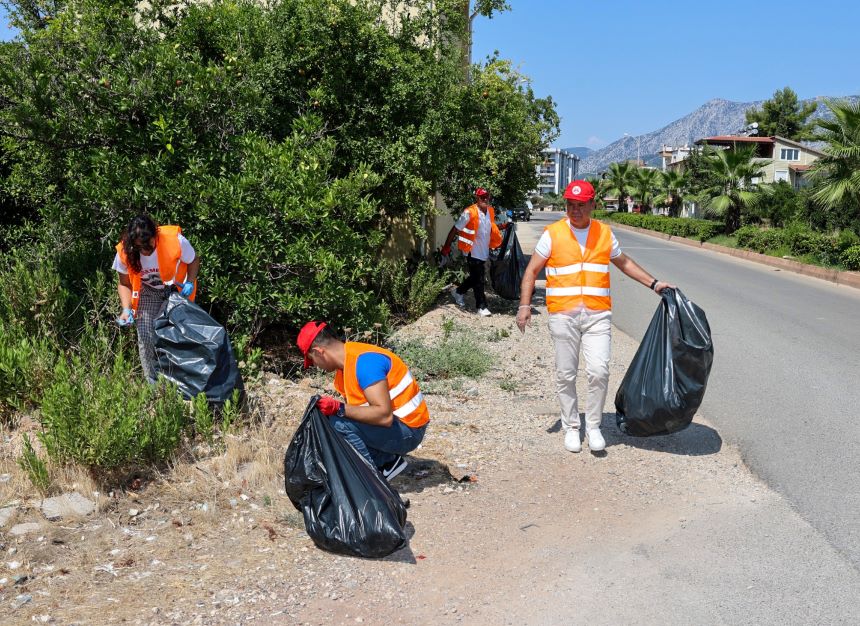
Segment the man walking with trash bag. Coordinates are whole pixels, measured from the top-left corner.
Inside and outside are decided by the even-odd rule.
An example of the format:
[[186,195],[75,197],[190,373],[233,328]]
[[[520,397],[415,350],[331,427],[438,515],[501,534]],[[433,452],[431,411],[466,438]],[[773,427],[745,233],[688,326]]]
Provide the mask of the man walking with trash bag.
[[317,406],[339,433],[389,481],[404,470],[407,464],[403,456],[417,447],[423,439],[429,419],[429,411],[418,385],[404,362],[391,351],[371,344],[341,341],[325,322],[312,322],[304,325],[299,334],[297,343],[303,354],[305,369],[312,364],[326,371],[335,372],[334,386],[346,400],[346,404],[330,396],[320,396]]
[[555,350],[557,392],[559,397],[565,448],[572,453],[581,451],[580,425],[576,381],[580,347],[584,356],[588,385],[585,422],[589,448],[592,452],[605,450],[605,441],[600,430],[602,414],[608,387],[611,332],[610,261],[627,276],[658,293],[673,286],[656,278],[623,253],[609,226],[590,218],[595,206],[593,185],[586,180],[575,180],[568,185],[563,196],[566,201],[566,217],[547,227],[536,246],[522,280],[520,303],[516,318],[519,329],[524,332],[531,319],[531,301],[537,276],[546,267],[546,302],[549,315],[549,328]]
[[475,190],[476,202],[465,209],[448,234],[445,245],[440,250],[444,264],[451,253],[451,246],[456,236],[459,250],[467,257],[468,277],[450,293],[458,307],[465,307],[464,295],[470,288],[474,290],[476,308],[479,315],[486,318],[492,314],[488,308],[484,288],[485,263],[491,251],[499,248],[503,242],[499,228],[495,222],[495,210],[490,204],[490,193],[481,187]]

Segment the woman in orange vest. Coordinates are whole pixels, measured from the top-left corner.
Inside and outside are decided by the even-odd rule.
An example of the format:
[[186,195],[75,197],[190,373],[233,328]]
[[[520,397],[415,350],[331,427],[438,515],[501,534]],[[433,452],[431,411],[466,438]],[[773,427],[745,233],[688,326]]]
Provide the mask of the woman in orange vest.
[[555,349],[556,383],[561,409],[562,428],[565,434],[564,446],[569,452],[581,451],[580,425],[576,381],[580,348],[585,358],[588,393],[585,415],[586,435],[590,451],[603,451],[606,445],[600,427],[608,387],[611,332],[610,262],[626,275],[657,293],[673,285],[660,281],[623,253],[610,227],[590,218],[595,205],[593,187],[588,181],[577,180],[570,183],[564,192],[567,216],[547,228],[536,246],[521,283],[521,300],[516,319],[518,326],[523,333],[531,318],[531,301],[537,277],[542,270],[546,270],[546,303],[549,314],[548,325]]
[[456,235],[459,249],[465,257],[466,255],[469,274],[465,281],[453,289],[451,293],[456,304],[461,308],[465,307],[464,295],[470,288],[474,291],[476,307],[479,315],[486,317],[492,315],[487,306],[484,288],[485,263],[491,250],[498,248],[503,243],[499,228],[496,224],[494,208],[490,204],[490,195],[484,188],[478,188],[475,192],[476,202],[465,209],[449,233],[445,244],[440,251],[443,258],[447,258],[451,252],[451,245]]
[[405,363],[396,355],[390,351],[371,344],[341,341],[325,322],[308,322],[300,331],[297,343],[303,354],[305,369],[313,364],[326,371],[335,372],[334,387],[346,399],[345,403],[330,396],[321,396],[317,405],[323,414],[328,416],[333,426],[368,462],[379,470],[386,479],[391,480],[408,465],[402,456],[415,449],[423,439],[429,419],[428,408],[418,385]]
[[193,247],[182,234],[179,226],[158,226],[149,215],[139,215],[132,219],[116,248],[116,253],[112,268],[119,274],[118,293],[123,310],[118,320],[119,325],[137,324],[139,354],[144,373],[149,382],[154,383],[156,376],[153,322],[163,303],[166,285],[175,285],[184,297],[194,300],[196,293],[196,279],[199,268],[199,260]]

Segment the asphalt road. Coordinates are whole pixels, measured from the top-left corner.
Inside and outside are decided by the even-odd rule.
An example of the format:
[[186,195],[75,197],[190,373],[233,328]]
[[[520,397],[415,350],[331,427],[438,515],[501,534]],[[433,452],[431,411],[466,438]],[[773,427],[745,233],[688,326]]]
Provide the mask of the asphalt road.
[[[619,229],[615,233],[626,253],[657,277],[675,284],[707,313],[715,343],[715,359],[701,413],[718,428],[721,438],[737,445],[752,471],[788,499],[792,506],[860,571],[860,344],[860,291],[723,255]],[[657,296],[612,268],[613,324],[640,341],[659,302]],[[525,252],[531,253],[542,224],[561,218],[562,213],[536,213],[520,237]]]

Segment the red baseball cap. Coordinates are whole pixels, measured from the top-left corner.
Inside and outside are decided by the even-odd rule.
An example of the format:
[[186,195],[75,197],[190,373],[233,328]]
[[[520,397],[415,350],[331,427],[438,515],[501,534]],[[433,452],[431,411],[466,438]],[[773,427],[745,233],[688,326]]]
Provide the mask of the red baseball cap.
[[582,202],[586,202],[594,198],[595,192],[591,183],[585,180],[575,180],[568,184],[563,195],[564,198]]
[[480,187],[475,190],[475,196],[479,198],[488,197],[490,196],[489,192],[485,189],[481,187]]
[[328,325],[324,322],[318,322],[312,321],[305,324],[300,331],[297,340],[297,344],[304,356],[304,369],[309,368],[312,364],[309,355],[309,351],[314,340],[322,329]]

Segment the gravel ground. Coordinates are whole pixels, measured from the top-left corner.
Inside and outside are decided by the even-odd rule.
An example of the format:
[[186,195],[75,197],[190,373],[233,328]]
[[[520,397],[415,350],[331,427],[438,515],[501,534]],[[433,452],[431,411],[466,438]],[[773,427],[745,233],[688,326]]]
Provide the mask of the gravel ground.
[[[425,385],[432,421],[422,446],[409,457],[410,467],[393,483],[409,500],[409,546],[382,561],[330,555],[314,547],[282,490],[280,460],[309,396],[331,385],[323,376],[293,383],[270,375],[258,390],[264,423],[255,435],[244,437],[243,449],[178,468],[170,480],[153,481],[138,493],[121,495],[90,519],[42,524],[41,532],[20,538],[2,535],[4,558],[0,568],[0,613],[3,623],[262,624],[480,624],[625,623],[794,623],[817,592],[840,615],[851,615],[850,599],[825,592],[831,583],[857,575],[853,569],[819,568],[812,582],[791,578],[792,559],[830,548],[774,494],[747,472],[737,451],[723,443],[717,431],[698,417],[690,428],[671,436],[637,440],[620,435],[614,424],[613,394],[637,346],[621,332],[614,332],[610,390],[603,420],[608,449],[601,454],[565,452],[554,391],[552,351],[543,307],[524,336],[513,326],[514,305],[491,299],[494,316],[484,319],[445,303],[400,332],[400,338],[435,342],[446,328],[481,339],[494,358],[494,367],[483,378]],[[33,517],[24,506],[16,522]]]

